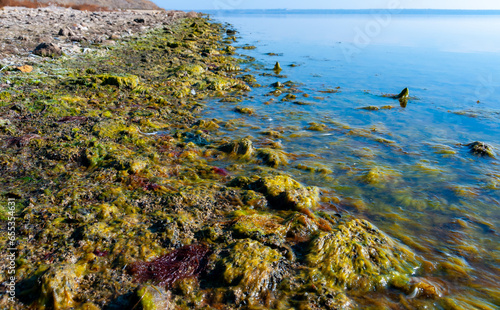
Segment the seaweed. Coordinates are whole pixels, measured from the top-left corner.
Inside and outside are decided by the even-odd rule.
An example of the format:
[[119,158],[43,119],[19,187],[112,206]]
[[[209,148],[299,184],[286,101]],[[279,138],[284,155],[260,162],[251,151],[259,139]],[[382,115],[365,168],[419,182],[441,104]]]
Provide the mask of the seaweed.
[[129,268],[129,272],[134,275],[137,281],[142,282],[151,281],[159,285],[170,288],[179,280],[186,278],[197,277],[205,270],[208,260],[208,256],[210,249],[204,245],[189,245],[175,250],[156,259],[150,262],[134,262]]

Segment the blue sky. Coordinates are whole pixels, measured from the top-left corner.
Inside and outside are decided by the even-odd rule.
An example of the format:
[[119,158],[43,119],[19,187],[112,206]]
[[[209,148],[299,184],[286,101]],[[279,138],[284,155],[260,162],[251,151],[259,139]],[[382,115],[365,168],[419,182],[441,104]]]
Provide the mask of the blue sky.
[[360,0],[356,1],[348,0],[310,0],[306,1],[302,0],[202,0],[151,0],[161,7],[168,9],[196,10],[219,9],[262,9],[277,8],[300,9],[356,9],[379,8],[388,8],[392,5],[396,5],[399,8],[421,8],[444,9],[491,9],[500,10],[500,1],[496,0],[368,0]]

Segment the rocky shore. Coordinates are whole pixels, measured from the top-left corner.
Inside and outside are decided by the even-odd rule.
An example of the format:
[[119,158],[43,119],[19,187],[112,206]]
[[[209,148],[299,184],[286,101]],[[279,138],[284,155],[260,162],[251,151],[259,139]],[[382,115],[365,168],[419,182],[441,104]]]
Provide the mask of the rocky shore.
[[59,47],[64,54],[71,55],[85,53],[95,47],[106,46],[113,46],[117,40],[148,31],[161,26],[170,24],[175,20],[190,14],[196,16],[196,13],[187,13],[179,11],[138,11],[90,12],[58,7],[50,7],[35,9],[15,7],[6,7],[0,10],[0,62],[3,66],[8,65],[22,65],[29,62],[35,63],[41,61],[32,51],[41,43],[52,43]]
[[[221,139],[217,129],[234,127],[234,123],[200,117],[206,100],[230,101],[247,96],[252,87],[258,87],[256,77],[241,69],[252,60],[235,57],[234,32],[206,19],[179,12],[149,13],[88,13],[84,12],[6,9],[1,20],[11,34],[2,33],[2,70],[0,74],[0,163],[2,208],[1,212],[0,261],[8,261],[8,248],[15,248],[15,296],[10,300],[7,272],[0,274],[2,289],[1,305],[11,309],[355,309],[375,305],[379,308],[398,308],[402,303],[411,308],[432,307],[442,296],[442,288],[420,274],[427,264],[422,258],[366,221],[341,212],[327,212],[331,205],[321,189],[301,184],[278,169],[290,160],[279,144],[257,145],[251,138]],[[56,44],[62,49],[61,55],[34,56],[30,53],[41,43]],[[15,242],[11,243],[6,233],[10,216],[6,201],[15,205]],[[453,302],[443,299],[441,303],[445,309],[454,309]],[[281,85],[282,92],[292,92],[293,85]],[[14,22],[16,16],[26,22]]]

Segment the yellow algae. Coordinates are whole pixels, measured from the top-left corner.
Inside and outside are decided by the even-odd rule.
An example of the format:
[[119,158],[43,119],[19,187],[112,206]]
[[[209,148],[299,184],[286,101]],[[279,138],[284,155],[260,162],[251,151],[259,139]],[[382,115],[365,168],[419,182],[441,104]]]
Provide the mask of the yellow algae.
[[383,167],[375,166],[359,177],[360,180],[368,184],[373,185],[380,185],[389,182],[393,182],[397,181],[397,179],[401,174],[397,171]]
[[246,301],[251,305],[262,303],[262,301],[268,293],[274,291],[282,277],[282,272],[279,264],[284,260],[283,256],[277,251],[269,247],[263,245],[259,242],[246,239],[237,242],[232,245],[229,252],[229,256],[221,260],[224,267],[223,278],[224,282],[232,288],[237,304]]
[[274,168],[278,168],[280,166],[284,166],[288,165],[289,161],[288,158],[287,153],[284,152],[280,150],[277,150],[269,148],[262,148],[257,150],[257,157],[266,165]]
[[366,220],[353,220],[338,226],[332,233],[321,233],[312,242],[306,257],[307,264],[312,267],[309,271],[311,278],[315,279],[316,285],[323,285],[329,287],[338,287],[360,291],[371,291],[375,289],[381,289],[392,283],[397,283],[402,281],[404,285],[409,285],[409,278],[420,264],[416,255],[384,234]]

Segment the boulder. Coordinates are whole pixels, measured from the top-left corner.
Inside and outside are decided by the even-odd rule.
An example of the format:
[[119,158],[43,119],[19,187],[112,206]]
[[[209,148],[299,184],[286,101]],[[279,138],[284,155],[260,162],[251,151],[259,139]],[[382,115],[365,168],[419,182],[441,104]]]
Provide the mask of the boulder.
[[56,45],[52,43],[42,43],[37,46],[33,52],[36,56],[37,55],[44,57],[58,57],[62,55],[62,52],[61,48]]

